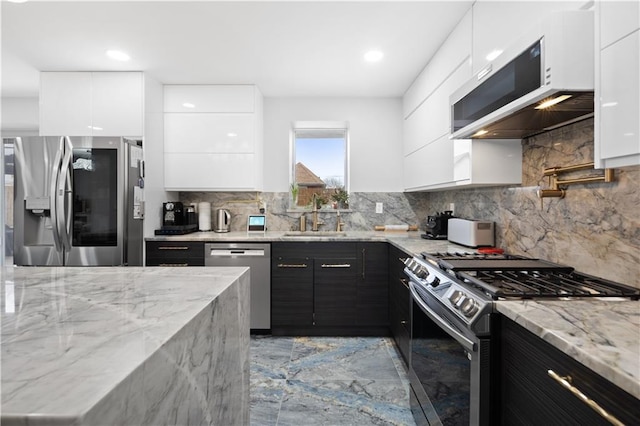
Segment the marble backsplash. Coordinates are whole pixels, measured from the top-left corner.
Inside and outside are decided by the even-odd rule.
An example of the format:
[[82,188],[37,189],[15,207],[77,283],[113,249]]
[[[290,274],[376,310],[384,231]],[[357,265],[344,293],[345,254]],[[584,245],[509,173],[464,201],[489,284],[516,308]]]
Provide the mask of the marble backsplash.
[[[593,161],[593,119],[589,119],[523,140],[523,182],[521,186],[483,188],[427,193],[427,203],[432,210],[441,210],[453,202],[456,216],[472,219],[490,220],[496,222],[496,245],[511,253],[540,258],[573,266],[576,270],[640,288],[640,166],[615,169],[615,182],[568,185],[565,198],[545,198],[542,207],[536,192],[538,188],[549,188],[549,181],[541,175],[544,168],[564,167]],[[575,177],[599,173],[575,172]],[[563,180],[574,175],[562,175]]]
[[[616,169],[614,183],[577,184],[569,186],[564,199],[546,198],[542,206],[536,194],[537,189],[550,187],[547,179],[542,176],[543,168],[574,165],[593,161],[593,119],[589,119],[523,140],[523,185],[450,190],[424,193],[351,193],[349,210],[341,211],[341,219],[345,224],[345,230],[373,230],[375,225],[417,224],[423,232],[427,215],[448,209],[451,203],[455,203],[455,216],[471,219],[490,220],[496,222],[496,245],[511,253],[544,259],[573,266],[579,271],[620,282],[640,288],[640,215],[637,210],[640,203],[640,166]],[[299,219],[302,213],[307,215],[309,230],[311,214],[289,209],[289,194],[285,192],[268,193],[182,192],[179,200],[189,204],[203,201],[212,202],[212,209],[225,208],[232,213],[231,231],[246,230],[247,215],[259,213],[260,201],[266,206],[267,224],[270,230],[299,230]],[[324,223],[320,230],[336,230],[336,210],[320,210],[319,217]],[[376,202],[383,202],[383,214],[374,213]],[[584,176],[587,172],[576,172],[575,176]]]

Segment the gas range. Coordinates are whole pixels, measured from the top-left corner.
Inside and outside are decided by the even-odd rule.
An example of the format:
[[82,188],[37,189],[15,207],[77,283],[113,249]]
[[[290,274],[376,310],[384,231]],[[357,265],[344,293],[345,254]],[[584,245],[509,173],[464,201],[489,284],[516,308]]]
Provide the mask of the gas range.
[[443,307],[478,335],[488,334],[490,330],[488,317],[494,310],[494,301],[501,300],[528,299],[566,299],[594,297],[621,297],[634,300],[640,299],[640,290],[615,282],[577,272],[571,267],[537,259],[507,254],[484,254],[458,252],[454,253],[421,253],[421,256],[406,259],[404,271],[418,292],[428,292],[432,298],[438,299]]
[[636,300],[640,299],[640,290],[623,284],[575,271],[572,267],[538,259],[506,254],[446,253],[421,253],[421,257],[430,264],[469,286],[477,289],[494,300],[515,299],[566,298],[580,298],[597,297],[601,298],[620,297]]

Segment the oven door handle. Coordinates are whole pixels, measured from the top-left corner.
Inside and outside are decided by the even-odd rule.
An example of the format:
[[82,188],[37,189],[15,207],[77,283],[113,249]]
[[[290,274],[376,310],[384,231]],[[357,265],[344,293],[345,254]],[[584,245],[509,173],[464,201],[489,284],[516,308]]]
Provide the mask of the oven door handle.
[[476,352],[476,344],[463,335],[444,320],[424,302],[418,293],[414,289],[415,284],[410,281],[410,289],[414,300],[420,307],[423,312],[432,320],[459,343],[469,352]]

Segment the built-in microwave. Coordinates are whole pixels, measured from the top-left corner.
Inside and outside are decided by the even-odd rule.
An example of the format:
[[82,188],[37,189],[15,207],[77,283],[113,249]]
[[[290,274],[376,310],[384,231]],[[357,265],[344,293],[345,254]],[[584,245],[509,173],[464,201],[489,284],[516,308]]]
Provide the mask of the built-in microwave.
[[518,139],[548,130],[557,126],[593,115],[594,65],[594,30],[593,11],[565,11],[553,13],[536,25],[494,61],[481,70],[450,97],[451,111],[451,139],[477,138],[498,139]]

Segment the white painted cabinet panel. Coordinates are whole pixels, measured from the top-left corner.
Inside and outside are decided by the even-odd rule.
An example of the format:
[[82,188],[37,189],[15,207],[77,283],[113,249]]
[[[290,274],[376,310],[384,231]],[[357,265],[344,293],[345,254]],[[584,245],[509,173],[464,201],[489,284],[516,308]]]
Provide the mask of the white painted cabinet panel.
[[526,33],[531,25],[554,11],[569,10],[577,10],[584,4],[578,1],[479,1],[474,3],[473,10],[473,72],[474,76],[491,61],[487,57],[492,51],[503,51],[511,45],[517,39]]
[[[467,74],[465,80],[471,77],[470,57],[471,53],[471,11],[469,11],[456,27],[434,56],[431,61],[414,81],[403,97],[403,117],[406,118],[428,97],[454,72],[460,70],[463,62],[467,68]],[[457,90],[456,86],[453,90]]]
[[253,114],[176,113],[165,113],[164,127],[165,131],[165,152],[220,153],[253,153],[255,149],[255,118]]
[[255,112],[255,100],[257,87],[251,85],[165,85],[164,90],[164,112],[199,112],[222,113],[251,113]]
[[520,140],[459,140],[451,141],[454,143],[453,178],[457,185],[473,185],[477,186],[503,184],[520,184],[522,180],[522,145]]
[[42,72],[40,92],[40,135],[95,136],[134,136],[138,137],[143,135],[143,76],[141,72]]
[[628,35],[640,27],[640,1],[601,1],[598,6],[599,10],[600,40],[599,47],[604,48]]
[[257,175],[256,170],[258,169],[256,156],[252,154],[174,153],[165,153],[165,190],[199,191],[212,190],[254,190],[260,183],[261,177]]
[[94,136],[143,136],[143,78],[141,72],[98,72],[91,74],[92,82],[92,127]]
[[[262,95],[256,86],[246,85],[166,85],[164,89],[165,99],[164,123],[165,183],[165,190],[202,191],[222,191],[226,190],[253,191],[263,190],[263,140]],[[192,104],[193,108],[183,106],[184,101]]]
[[452,185],[453,180],[453,141],[449,140],[448,136],[444,136],[414,152],[406,156],[404,162],[404,185],[406,191],[417,191],[431,188],[435,188]]
[[40,72],[40,88],[39,135],[44,136],[60,136],[64,135],[83,136],[92,136],[91,89],[92,81],[90,72]]
[[640,29],[632,34],[617,42],[607,47],[600,52],[600,68],[599,87],[595,88],[599,95],[596,104],[596,132],[595,145],[596,167],[619,167],[630,165],[640,164]]

